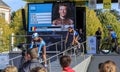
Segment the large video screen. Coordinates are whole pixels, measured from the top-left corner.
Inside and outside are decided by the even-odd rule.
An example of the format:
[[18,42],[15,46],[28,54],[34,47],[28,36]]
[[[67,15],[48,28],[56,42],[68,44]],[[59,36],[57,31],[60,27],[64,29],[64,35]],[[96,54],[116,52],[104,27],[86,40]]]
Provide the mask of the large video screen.
[[73,3],[29,3],[28,6],[28,32],[33,32],[48,31],[67,31],[67,29],[69,26],[74,27],[75,21],[75,4]]

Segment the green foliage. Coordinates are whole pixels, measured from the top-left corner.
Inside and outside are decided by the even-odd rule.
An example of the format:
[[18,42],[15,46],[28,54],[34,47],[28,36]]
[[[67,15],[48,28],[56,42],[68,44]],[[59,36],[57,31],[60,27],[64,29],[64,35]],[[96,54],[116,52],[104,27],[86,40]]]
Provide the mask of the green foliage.
[[119,11],[118,11],[114,9],[109,11],[111,12],[109,13],[112,13],[115,17],[116,15],[117,20],[120,21],[120,16]]
[[[86,9],[86,35],[89,36],[93,36],[94,35],[96,30],[97,30],[98,27],[101,27],[102,31],[102,39],[105,39],[103,38],[108,37],[108,31],[107,27],[108,25],[111,26],[116,33],[118,38],[119,38],[118,42],[120,43],[120,21],[119,23],[120,19],[120,16],[118,11],[114,10],[106,10],[98,9],[100,10],[95,10],[95,12],[92,10],[90,10]],[[101,41],[104,42],[104,40]],[[95,13],[96,11],[96,15]]]
[[15,16],[14,16],[12,24],[13,24],[12,28],[14,29],[14,33],[17,35],[21,35],[25,34],[25,31],[23,27],[22,18],[22,14],[21,10],[17,10],[19,11],[15,12]]
[[97,31],[98,27],[100,27],[102,32],[103,37],[104,36],[103,32],[102,25],[97,17],[95,12],[93,11],[95,10],[90,10],[86,9],[86,35],[89,36],[94,36],[96,31]]
[[9,24],[6,23],[4,19],[0,17],[0,25],[1,31],[0,32],[2,32],[0,35],[0,40],[2,44],[1,44],[0,48],[0,52],[7,51],[9,50],[10,42],[10,36],[13,30],[11,29],[13,28],[10,28]]
[[[15,36],[16,35],[25,35],[25,32],[22,21],[22,14],[21,9],[17,11],[16,11],[14,15],[12,24],[11,24],[14,31]],[[20,36],[19,37],[15,37],[15,43],[17,43],[22,42],[24,38],[20,38]]]
[[101,14],[103,11],[103,9],[97,9],[95,10],[96,14],[97,15]]
[[116,16],[115,16],[111,13],[108,11],[104,11],[106,12],[101,13],[98,17],[100,21],[102,24],[103,29],[104,31],[105,37],[108,36],[108,31],[106,27],[109,25],[110,25],[117,34],[118,38],[120,38],[120,23],[117,19]]

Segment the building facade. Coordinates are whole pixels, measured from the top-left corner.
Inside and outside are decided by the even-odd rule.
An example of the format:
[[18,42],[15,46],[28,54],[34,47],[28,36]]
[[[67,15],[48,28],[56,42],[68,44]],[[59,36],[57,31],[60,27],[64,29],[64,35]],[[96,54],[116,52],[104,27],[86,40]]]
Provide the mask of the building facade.
[[7,23],[10,23],[11,18],[10,20],[11,17],[10,14],[11,9],[7,4],[2,1],[4,0],[0,0],[0,16],[5,19]]

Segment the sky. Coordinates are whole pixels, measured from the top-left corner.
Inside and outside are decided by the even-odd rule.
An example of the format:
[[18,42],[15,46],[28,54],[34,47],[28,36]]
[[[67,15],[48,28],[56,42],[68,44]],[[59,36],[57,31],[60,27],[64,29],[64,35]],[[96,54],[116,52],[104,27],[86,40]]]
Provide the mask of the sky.
[[16,11],[19,9],[23,8],[25,5],[27,3],[21,0],[3,0],[10,8],[11,6],[11,12]]
[[[25,5],[27,3],[21,0],[3,0],[7,5],[11,7],[11,12],[16,11],[19,9],[23,8]],[[112,3],[112,5],[111,9],[115,9],[120,12],[120,9],[118,9],[118,3]],[[102,8],[103,10],[103,4],[97,4],[97,9]]]
[[[111,9],[115,9],[120,12],[120,9],[118,7],[118,3],[112,3]],[[97,9],[103,9],[103,4],[97,4]]]

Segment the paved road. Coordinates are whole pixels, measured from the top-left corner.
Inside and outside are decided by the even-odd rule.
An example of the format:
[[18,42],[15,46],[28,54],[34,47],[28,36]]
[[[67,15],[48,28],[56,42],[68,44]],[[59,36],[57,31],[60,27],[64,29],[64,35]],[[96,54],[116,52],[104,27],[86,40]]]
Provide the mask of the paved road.
[[92,58],[92,60],[90,64],[87,72],[99,72],[98,69],[98,64],[102,62],[105,62],[107,60],[111,60],[115,62],[117,66],[117,72],[120,72],[120,55],[113,53],[114,54],[102,55],[104,54],[100,55],[102,54],[98,55],[94,55]]

